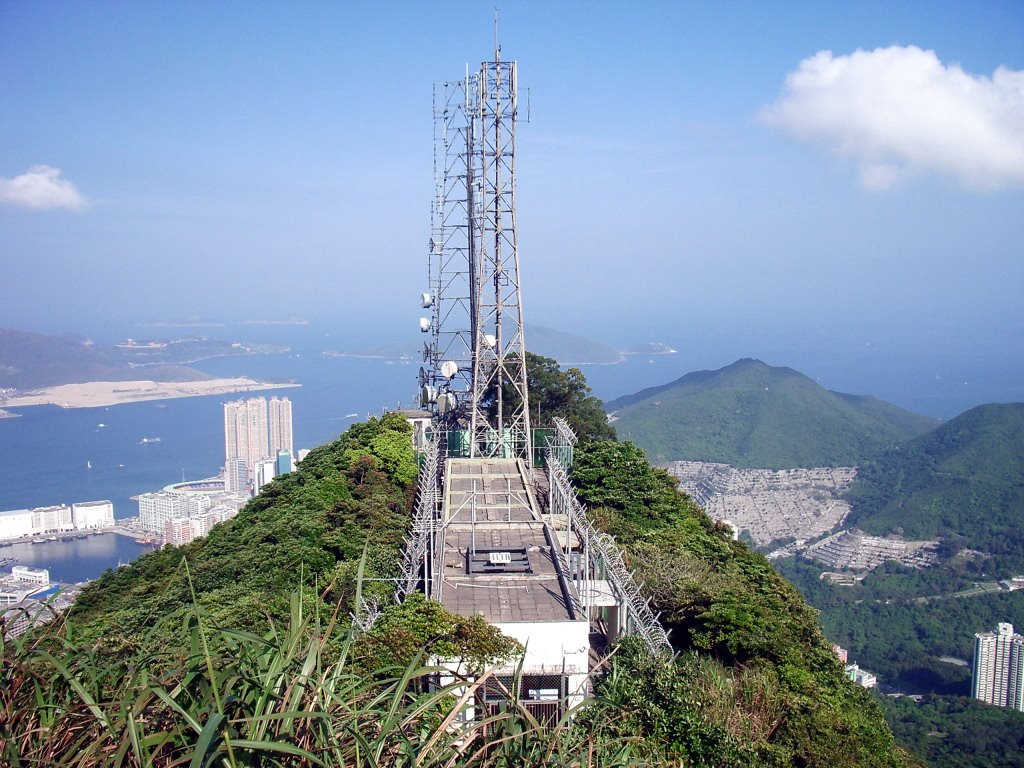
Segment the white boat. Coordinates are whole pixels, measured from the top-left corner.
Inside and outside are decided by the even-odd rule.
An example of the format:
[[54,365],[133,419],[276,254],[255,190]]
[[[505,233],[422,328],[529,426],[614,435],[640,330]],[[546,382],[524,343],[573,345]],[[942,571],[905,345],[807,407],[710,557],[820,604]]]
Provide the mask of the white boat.
[[97,428],[105,428],[107,425],[103,423],[99,423],[97,426]]
[[160,442],[162,438],[158,437],[149,438],[151,437],[143,437],[139,444],[146,444]]
[[92,469],[91,460],[90,460],[88,461],[87,462],[87,469]]

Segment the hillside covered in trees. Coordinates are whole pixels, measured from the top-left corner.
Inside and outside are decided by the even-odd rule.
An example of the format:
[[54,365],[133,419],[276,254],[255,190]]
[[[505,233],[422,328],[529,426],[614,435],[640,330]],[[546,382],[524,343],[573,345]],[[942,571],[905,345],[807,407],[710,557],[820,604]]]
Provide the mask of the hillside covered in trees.
[[848,522],[869,532],[882,535],[895,532],[914,539],[942,537],[950,549],[966,547],[979,550],[992,559],[989,570],[1024,569],[1024,529],[1021,524],[1024,511],[1024,403],[982,405],[967,411],[935,430],[892,449],[863,466],[849,494],[854,509]]
[[743,359],[716,371],[696,371],[668,384],[644,390],[606,403],[606,410],[615,414],[618,436],[636,442],[656,464],[677,460],[720,462],[743,468],[783,469],[826,466],[853,466],[885,449],[935,428],[939,421],[915,414],[871,397],[831,392],[791,368],[770,366],[756,359]]
[[[394,604],[393,582],[415,492],[416,465],[405,421],[393,414],[351,427],[341,438],[310,453],[295,472],[275,480],[233,520],[214,529],[206,539],[146,555],[122,570],[107,573],[83,592],[67,620],[3,646],[0,716],[9,732],[2,759],[12,765],[47,764],[92,765],[471,765],[904,766],[911,762],[895,745],[876,702],[847,680],[807,605],[761,556],[734,542],[633,445],[598,439],[579,446],[573,476],[596,524],[616,536],[671,630],[677,656],[656,658],[628,640],[615,649],[594,683],[596,696],[568,720],[547,727],[515,708],[473,729],[452,728],[457,689],[425,687],[430,653],[462,659],[479,671],[499,659],[514,659],[522,649],[478,618],[456,617],[422,598]],[[566,383],[549,370],[553,393]]]

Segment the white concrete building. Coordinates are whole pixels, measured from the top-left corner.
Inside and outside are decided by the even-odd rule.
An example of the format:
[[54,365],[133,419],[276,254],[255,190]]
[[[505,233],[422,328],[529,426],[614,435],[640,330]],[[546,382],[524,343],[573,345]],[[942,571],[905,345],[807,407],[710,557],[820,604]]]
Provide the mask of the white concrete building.
[[108,528],[114,526],[113,507],[110,501],[80,502],[69,507],[65,504],[53,506],[0,512],[0,540],[7,540],[30,536],[38,536],[78,530]]
[[165,491],[143,494],[138,497],[140,523],[140,527],[147,532],[162,534],[166,523],[173,520],[187,519],[192,514],[197,514],[209,506],[209,500],[203,497],[190,497],[184,494]]
[[168,520],[164,526],[161,542],[163,546],[171,545],[178,546],[190,543],[196,539],[207,535],[214,526],[238,515],[239,507],[223,504],[218,504],[194,516]]
[[406,420],[413,428],[412,441],[414,449],[419,452],[426,450],[427,442],[427,433],[431,426],[432,414],[430,411],[419,409],[401,409],[396,412],[403,416]]
[[865,670],[860,669],[857,663],[846,665],[845,670],[846,674],[850,680],[865,688],[872,688],[877,687],[877,676]]
[[276,459],[268,459],[262,461],[257,464],[254,476],[254,493],[258,493],[268,483],[277,476],[277,463]]
[[71,508],[66,505],[62,504],[54,506],[35,508],[31,510],[33,527],[37,533],[56,533],[74,530],[72,519]]
[[75,530],[94,530],[114,527],[115,523],[113,504],[108,500],[76,503],[72,505],[72,519]]
[[12,570],[10,575],[0,577],[0,607],[14,605],[25,601],[50,586],[49,572],[45,569],[40,569],[23,566],[15,566]]
[[972,697],[993,705],[1024,711],[1024,636],[1015,633],[1013,625],[1008,623],[999,623],[995,632],[976,633],[972,669]]
[[44,587],[50,585],[50,575],[48,569],[44,569],[25,566],[16,566],[12,568],[11,577],[17,581],[24,582]]
[[19,510],[0,511],[0,540],[16,539],[21,537],[30,536],[38,533],[33,524],[33,515],[31,510],[23,509]]

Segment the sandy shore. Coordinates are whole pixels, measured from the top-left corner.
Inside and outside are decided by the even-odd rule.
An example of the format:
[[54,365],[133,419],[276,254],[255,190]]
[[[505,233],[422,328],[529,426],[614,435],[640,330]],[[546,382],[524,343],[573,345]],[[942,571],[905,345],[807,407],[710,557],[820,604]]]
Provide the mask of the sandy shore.
[[5,408],[47,404],[57,405],[68,408],[82,408],[108,406],[123,403],[254,391],[301,386],[297,384],[263,382],[248,378],[223,378],[198,381],[175,382],[134,381],[94,382],[64,385],[35,390],[22,390],[5,399],[2,404]]

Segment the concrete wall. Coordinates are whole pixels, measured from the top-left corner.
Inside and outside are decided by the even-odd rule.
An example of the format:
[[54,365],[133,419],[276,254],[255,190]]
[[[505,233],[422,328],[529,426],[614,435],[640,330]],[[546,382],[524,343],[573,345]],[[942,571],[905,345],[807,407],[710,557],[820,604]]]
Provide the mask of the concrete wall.
[[518,640],[526,649],[523,667],[524,673],[560,674],[564,671],[568,679],[569,706],[573,705],[585,698],[587,691],[587,677],[589,670],[589,621],[567,621],[561,622],[527,623],[498,623],[494,625],[505,634]]

